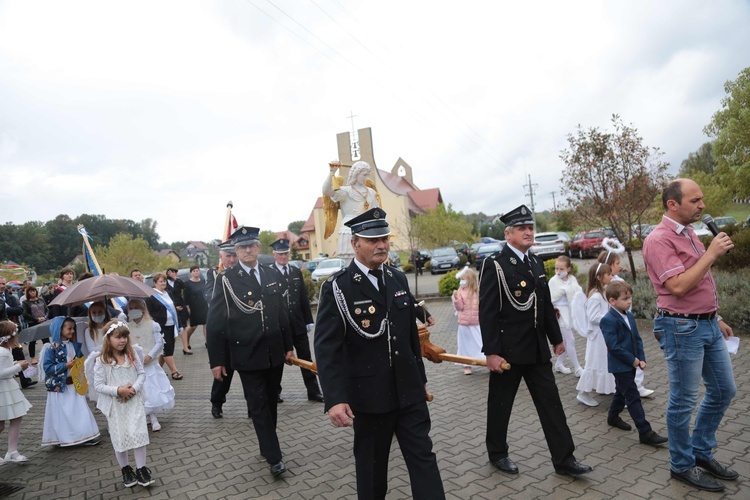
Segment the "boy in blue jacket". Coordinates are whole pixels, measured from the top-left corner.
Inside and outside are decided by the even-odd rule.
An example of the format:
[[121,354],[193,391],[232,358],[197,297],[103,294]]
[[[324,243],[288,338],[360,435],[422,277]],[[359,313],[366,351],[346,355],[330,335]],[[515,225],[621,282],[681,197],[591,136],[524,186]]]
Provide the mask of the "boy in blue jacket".
[[623,430],[631,431],[632,427],[619,416],[626,404],[629,412],[639,432],[640,443],[655,446],[668,442],[666,438],[657,434],[646,419],[635,379],[636,367],[645,370],[646,364],[642,341],[637,328],[634,317],[630,311],[633,292],[629,284],[623,281],[612,281],[606,288],[605,295],[610,305],[610,309],[600,322],[600,327],[608,349],[608,370],[615,377],[616,389],[608,413],[608,424]]

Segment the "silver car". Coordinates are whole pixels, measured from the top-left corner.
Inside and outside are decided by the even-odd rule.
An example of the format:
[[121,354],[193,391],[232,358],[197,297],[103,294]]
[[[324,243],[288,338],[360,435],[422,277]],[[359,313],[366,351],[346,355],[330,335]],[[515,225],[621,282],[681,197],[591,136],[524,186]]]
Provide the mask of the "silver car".
[[531,248],[532,252],[544,260],[556,258],[563,255],[566,255],[566,250],[565,243],[558,233],[554,232],[544,232],[535,234],[535,240],[534,244]]
[[322,260],[311,274],[312,281],[316,282],[326,278],[338,271],[346,267],[346,263],[344,259],[336,258]]

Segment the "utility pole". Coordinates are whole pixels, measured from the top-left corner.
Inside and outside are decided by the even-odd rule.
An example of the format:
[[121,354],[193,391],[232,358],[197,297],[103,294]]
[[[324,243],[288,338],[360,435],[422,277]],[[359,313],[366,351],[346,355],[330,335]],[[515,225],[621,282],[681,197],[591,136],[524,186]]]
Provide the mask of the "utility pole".
[[551,192],[551,193],[553,200],[553,210],[556,211],[557,211],[556,206],[555,195],[555,191]]
[[531,210],[535,215],[534,196],[534,189],[539,186],[536,184],[532,184],[531,181],[531,177],[529,173],[528,175],[528,184],[523,185],[523,187],[528,189],[528,193],[526,194],[530,199]]

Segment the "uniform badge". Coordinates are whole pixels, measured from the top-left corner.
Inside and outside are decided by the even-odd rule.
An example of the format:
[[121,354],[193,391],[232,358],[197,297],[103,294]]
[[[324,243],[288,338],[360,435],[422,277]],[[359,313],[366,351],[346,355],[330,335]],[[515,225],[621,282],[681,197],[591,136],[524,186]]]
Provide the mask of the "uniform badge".
[[247,304],[249,305],[247,306],[253,307],[254,303],[254,301],[253,300],[249,300]]
[[334,279],[334,275],[332,275],[325,281],[332,282]]
[[361,324],[363,328],[369,328],[370,324],[370,320],[369,319],[365,319],[361,321]]
[[376,211],[373,212],[373,217],[377,219],[379,219],[381,216],[380,212],[376,210]]
[[387,268],[386,269],[386,273],[391,277],[393,276],[391,270]]
[[515,257],[512,257],[508,260],[510,260],[511,264],[516,265],[517,263],[517,259],[516,261]]
[[376,310],[377,309],[373,306],[375,305],[371,305],[368,309],[368,311],[370,314],[374,314]]
[[522,287],[526,287],[526,282],[522,280],[520,283],[521,288]]
[[526,207],[522,207],[521,209],[521,213],[522,215],[526,215],[527,213],[526,209],[524,208]]
[[356,315],[360,315],[362,312],[363,311],[359,308],[355,308],[354,312]]
[[518,290],[517,289],[514,293],[515,297],[520,298],[522,293],[522,291]]
[[252,296],[252,291],[248,291],[247,295],[250,296]]
[[363,276],[359,273],[355,273],[353,276],[354,281],[355,281],[359,283],[361,281],[362,277]]

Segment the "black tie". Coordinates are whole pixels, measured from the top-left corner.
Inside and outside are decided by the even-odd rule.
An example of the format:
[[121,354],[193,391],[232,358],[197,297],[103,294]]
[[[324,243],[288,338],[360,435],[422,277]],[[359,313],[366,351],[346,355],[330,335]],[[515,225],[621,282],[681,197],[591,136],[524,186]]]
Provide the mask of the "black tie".
[[251,268],[249,272],[249,275],[252,283],[256,288],[256,289],[260,288],[260,284],[256,276],[256,270],[255,268]]
[[283,269],[283,275],[286,281],[288,282],[289,275],[288,274],[288,266],[285,265]]
[[383,271],[379,269],[374,270],[370,270],[369,273],[376,277],[378,284],[378,288],[380,293],[385,300],[386,294],[385,286],[383,278]]

